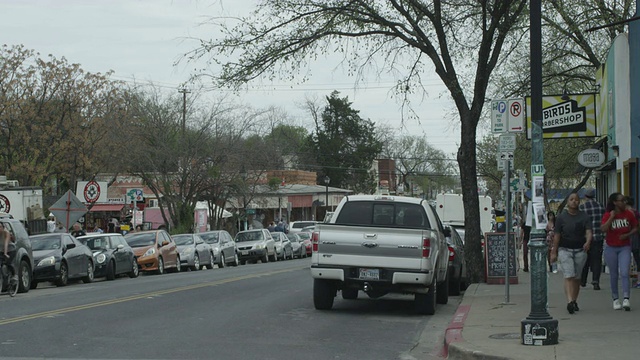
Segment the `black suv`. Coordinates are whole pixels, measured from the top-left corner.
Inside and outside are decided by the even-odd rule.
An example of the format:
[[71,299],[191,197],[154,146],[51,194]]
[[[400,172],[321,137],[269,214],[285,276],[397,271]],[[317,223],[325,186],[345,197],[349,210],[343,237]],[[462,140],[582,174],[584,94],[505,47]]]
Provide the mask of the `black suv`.
[[32,247],[27,232],[21,222],[7,214],[0,215],[0,221],[9,232],[11,235],[15,245],[16,251],[16,255],[14,259],[14,269],[17,269],[19,284],[18,292],[24,293],[29,291],[31,283],[33,266]]

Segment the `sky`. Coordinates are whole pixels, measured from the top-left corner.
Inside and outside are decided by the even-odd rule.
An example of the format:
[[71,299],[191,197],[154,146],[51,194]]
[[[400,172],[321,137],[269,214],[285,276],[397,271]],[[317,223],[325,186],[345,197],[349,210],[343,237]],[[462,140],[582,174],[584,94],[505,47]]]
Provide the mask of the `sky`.
[[[136,83],[151,83],[169,91],[177,91],[190,76],[190,72],[197,64],[182,63],[177,66],[173,65],[181,56],[197,47],[196,38],[210,38],[215,32],[211,26],[206,26],[206,21],[210,16],[231,15],[247,15],[259,1],[253,0],[1,0],[0,5],[0,44],[13,45],[21,44],[45,57],[49,54],[80,65],[86,71],[103,73],[114,70],[113,79]],[[248,90],[236,95],[225,89],[200,96],[218,97],[222,94],[233,97],[235,101],[260,109],[275,106],[283,109],[303,127],[311,124],[300,105],[307,98],[323,99],[336,89],[342,97],[348,96],[353,108],[360,111],[360,116],[374,121],[379,128],[388,129],[397,135],[426,136],[427,142],[453,159],[460,141],[459,126],[454,106],[439,78],[434,74],[432,78],[423,78],[423,85],[428,89],[428,97],[412,99],[420,120],[401,117],[401,106],[392,95],[393,78],[371,77],[355,88],[355,78],[348,76],[328,58],[311,65],[311,78],[305,84],[293,84],[285,81],[256,83]]]

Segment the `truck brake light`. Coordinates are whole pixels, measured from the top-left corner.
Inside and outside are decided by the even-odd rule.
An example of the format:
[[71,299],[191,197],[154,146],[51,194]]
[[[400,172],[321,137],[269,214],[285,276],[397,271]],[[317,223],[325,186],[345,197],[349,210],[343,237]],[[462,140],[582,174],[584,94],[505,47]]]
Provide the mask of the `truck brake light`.
[[430,255],[430,245],[431,239],[429,238],[423,238],[422,247],[422,257],[424,258],[428,258]]
[[454,260],[455,256],[455,251],[453,247],[450,246],[448,247],[449,251],[449,261],[452,262]]
[[318,252],[319,233],[320,232],[313,232],[312,235],[312,251],[314,252]]

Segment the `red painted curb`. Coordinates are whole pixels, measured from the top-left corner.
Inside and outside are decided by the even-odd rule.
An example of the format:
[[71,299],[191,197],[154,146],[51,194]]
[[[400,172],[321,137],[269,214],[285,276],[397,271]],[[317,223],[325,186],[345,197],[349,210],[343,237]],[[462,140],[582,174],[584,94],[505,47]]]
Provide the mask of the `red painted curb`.
[[456,342],[463,341],[462,332],[466,318],[470,310],[470,305],[460,305],[456,311],[450,323],[445,331],[444,345],[442,351],[441,355],[447,358],[448,354],[448,348],[451,343]]

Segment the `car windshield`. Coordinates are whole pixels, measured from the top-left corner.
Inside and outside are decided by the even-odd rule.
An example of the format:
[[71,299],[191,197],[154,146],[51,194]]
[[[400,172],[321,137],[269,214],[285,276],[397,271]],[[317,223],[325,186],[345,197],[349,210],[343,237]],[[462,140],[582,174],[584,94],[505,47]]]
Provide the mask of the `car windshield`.
[[302,232],[297,235],[303,240],[310,240],[311,238],[311,233],[309,232]]
[[279,234],[275,232],[271,232],[272,236],[272,237],[276,242],[280,242],[282,239]]
[[296,235],[292,234],[288,234],[287,236],[290,241],[292,242],[296,242],[298,241]]
[[194,239],[192,235],[188,234],[183,234],[185,235],[174,235],[172,236],[176,245],[190,245],[194,243]]
[[78,240],[82,243],[87,246],[92,250],[105,250],[110,248],[108,239],[105,237],[91,237],[87,238],[85,237],[81,237],[76,240]]
[[210,244],[214,244],[219,242],[219,233],[217,232],[213,232],[215,233],[206,233],[200,234],[200,237],[206,242]]
[[128,244],[132,247],[142,247],[154,245],[156,242],[156,233],[131,233],[133,234],[128,234],[125,238]]
[[61,245],[61,237],[59,236],[54,235],[50,236],[34,237],[30,238],[32,249],[35,251],[40,250],[51,250],[60,249]]
[[236,235],[235,241],[237,242],[254,241],[263,240],[263,236],[262,231],[251,231],[249,232],[241,232]]

